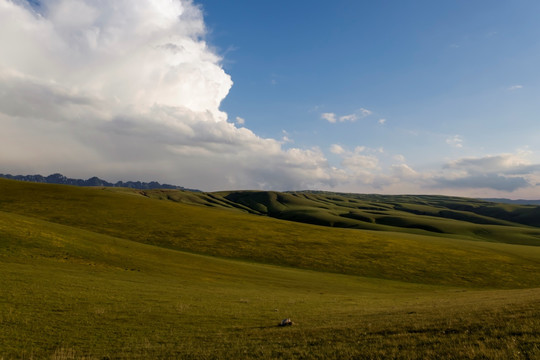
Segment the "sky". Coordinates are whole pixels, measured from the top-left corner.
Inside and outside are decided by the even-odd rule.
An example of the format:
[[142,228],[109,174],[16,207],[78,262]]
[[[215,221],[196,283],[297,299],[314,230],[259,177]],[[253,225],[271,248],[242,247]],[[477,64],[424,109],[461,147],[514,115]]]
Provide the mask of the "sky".
[[97,176],[109,181],[128,180],[156,181],[209,191],[235,189],[292,190],[313,189],[346,192],[394,194],[439,194],[463,196],[540,199],[540,44],[539,1],[458,0],[454,1],[408,0],[355,1],[209,0],[0,0],[0,173],[45,175],[57,172],[76,179]]

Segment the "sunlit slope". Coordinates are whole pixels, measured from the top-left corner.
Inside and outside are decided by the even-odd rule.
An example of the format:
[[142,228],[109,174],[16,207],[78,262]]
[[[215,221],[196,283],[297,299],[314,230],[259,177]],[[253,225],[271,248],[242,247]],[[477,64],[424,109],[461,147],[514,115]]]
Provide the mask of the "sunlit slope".
[[[288,335],[277,332],[276,324],[284,317],[291,317],[311,331],[318,330],[317,337],[325,337],[330,325],[333,329],[344,328],[343,311],[350,311],[357,316],[369,310],[373,312],[393,306],[392,300],[396,291],[404,299],[415,300],[421,293],[434,290],[448,291],[439,287],[417,285],[256,264],[195,255],[135,242],[14,214],[0,213],[0,289],[0,358],[107,358],[181,358],[188,353],[199,359],[220,352],[241,354],[247,345],[258,349],[263,342],[275,352]],[[263,333],[275,335],[273,341],[264,341]]]
[[[538,354],[538,289],[500,290],[479,290],[408,283],[274,266],[191,254],[132,241],[13,213],[0,212],[0,358],[76,359],[80,358],[111,359],[187,358],[198,359],[229,358],[267,359],[280,358],[320,358],[335,359],[358,358],[446,358],[450,353],[459,358],[478,358],[490,353],[493,358],[508,358],[517,353],[523,358],[535,358]],[[285,329],[275,326],[284,317],[291,317],[296,325]],[[516,273],[507,278],[519,278]],[[488,276],[485,272],[474,276]]]
[[[11,227],[15,215],[67,226],[74,231],[83,230],[146,244],[204,254],[300,268],[427,284],[508,288],[539,286],[540,280],[537,275],[540,268],[540,247],[522,246],[395,233],[323,227],[284,221],[239,212],[151,199],[128,191],[119,192],[108,189],[95,189],[27,183],[2,180],[0,184],[0,209],[5,231]],[[20,236],[24,236],[25,231],[39,231],[39,225],[27,224],[27,230],[21,225]]]
[[335,227],[427,234],[441,236],[454,236],[487,241],[540,246],[540,207],[536,206],[501,204],[466,198],[439,196],[399,196],[346,194],[311,192],[284,193],[264,191],[246,191],[203,193],[194,193],[164,190],[153,190],[144,192],[146,196],[185,203],[226,208],[293,221]]
[[[317,290],[321,290],[329,287],[346,292],[355,287],[364,291],[373,291],[380,286],[384,289],[408,289],[415,290],[430,289],[434,287],[421,285],[409,285],[397,282],[364,278],[344,277],[340,275],[293,269],[193,254],[141,243],[16,214],[0,212],[0,261],[5,265],[11,264],[28,265],[36,267],[53,265],[76,269],[82,269],[91,273],[120,273],[131,272],[160,277],[174,277],[177,286],[195,282],[215,284],[219,280],[222,286],[232,286],[233,282],[246,283],[252,286],[258,283],[273,286],[290,282],[289,286],[300,289],[305,286]],[[336,286],[329,286],[337,279],[341,279]]]

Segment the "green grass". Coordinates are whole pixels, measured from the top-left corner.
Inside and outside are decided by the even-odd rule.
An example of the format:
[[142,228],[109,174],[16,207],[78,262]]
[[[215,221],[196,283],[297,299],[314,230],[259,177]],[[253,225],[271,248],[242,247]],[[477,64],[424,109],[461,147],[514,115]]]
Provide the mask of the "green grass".
[[172,190],[152,190],[140,192],[148,197],[185,203],[231,209],[292,221],[334,227],[351,228],[441,236],[455,236],[475,240],[540,246],[540,207],[536,206],[498,204],[474,199],[439,196],[422,196],[402,195],[398,196],[378,195],[345,194],[318,192],[305,192],[283,193],[263,191],[236,191],[209,193],[194,193]]
[[[0,294],[0,356],[7,358],[61,359],[82,358],[98,359],[109,358],[294,358],[411,357],[434,358],[452,354],[459,358],[471,358],[488,355],[494,358],[532,358],[540,354],[538,289],[484,291],[413,284],[246,263],[194,255],[102,235],[15,215],[8,217],[11,232],[2,227],[2,249],[0,261],[0,287],[5,290]],[[284,317],[291,317],[296,325],[290,328],[279,328],[275,325]]]
[[109,189],[93,189],[17,182],[0,179],[3,191],[0,197],[0,211],[27,216],[76,228],[156,246],[202,254],[307,269],[419,283],[492,288],[507,288],[540,286],[540,279],[536,273],[540,263],[540,247],[522,246],[474,241],[402,233],[332,228],[283,221],[224,209],[190,205],[153,199],[127,192],[119,192]]
[[[119,192],[108,189],[88,189],[0,181],[0,359],[106,359],[317,358],[321,359],[376,358],[454,358],[531,359],[540,357],[540,281],[537,275],[540,268],[539,247],[392,233],[322,227],[283,221],[240,212],[151,199],[126,191]],[[279,329],[277,323],[288,316],[296,325]]]

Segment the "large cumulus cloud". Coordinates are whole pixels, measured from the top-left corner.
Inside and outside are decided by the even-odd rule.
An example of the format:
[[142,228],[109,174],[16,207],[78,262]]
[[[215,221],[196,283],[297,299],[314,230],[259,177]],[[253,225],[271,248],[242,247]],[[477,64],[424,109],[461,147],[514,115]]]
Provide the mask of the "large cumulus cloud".
[[204,41],[205,28],[201,9],[189,0],[141,0],[136,2],[124,0],[44,0],[37,2],[0,0],[0,49],[0,119],[3,130],[0,135],[1,166],[6,170],[23,173],[61,171],[73,176],[99,175],[111,179],[155,179],[209,190],[224,188],[265,188],[284,189],[331,186],[335,181],[332,169],[319,149],[285,149],[279,140],[261,138],[246,128],[238,128],[227,120],[227,115],[218,108],[233,83],[220,64],[220,59]]

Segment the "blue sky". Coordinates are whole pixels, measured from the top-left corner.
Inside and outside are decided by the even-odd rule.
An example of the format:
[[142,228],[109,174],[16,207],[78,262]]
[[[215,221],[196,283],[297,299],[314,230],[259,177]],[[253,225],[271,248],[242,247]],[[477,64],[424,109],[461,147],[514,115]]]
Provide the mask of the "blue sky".
[[481,197],[540,198],[540,70],[540,26],[537,19],[540,9],[538,1],[296,1],[140,0],[135,8],[128,0],[44,0],[40,1],[0,0],[0,19],[6,29],[0,37],[0,79],[0,121],[5,128],[1,140],[0,172],[33,173],[61,172],[73,177],[98,176],[111,180],[154,180],[210,190],[237,188],[288,190],[319,189],[339,191],[390,193],[435,193]]
[[[334,143],[350,146],[381,147],[406,155],[420,165],[426,160],[437,161],[441,156],[478,155],[512,151],[525,146],[536,146],[540,121],[538,117],[540,45],[539,3],[532,1],[457,1],[445,2],[423,1],[321,1],[269,2],[237,1],[234,7],[221,1],[202,1],[210,34],[209,39],[223,55],[225,68],[235,83],[221,107],[232,117],[241,116],[255,132],[264,136],[278,137],[286,129],[300,145],[328,147]],[[351,114],[361,108],[369,109],[374,114],[354,123],[332,124],[321,120],[320,113]],[[454,136],[460,136],[462,148],[458,151],[445,141]],[[377,123],[380,118],[387,119],[383,126]]]
[[[222,107],[229,115],[245,117],[247,126],[262,135],[276,137],[285,129],[296,145],[329,148],[333,143],[349,148],[360,146],[383,148],[386,153],[403,155],[411,165],[427,168],[451,159],[531,151],[538,162],[540,126],[539,102],[540,27],[538,21],[540,3],[533,1],[455,1],[445,2],[423,1],[323,1],[267,2],[239,1],[234,8],[221,1],[202,1],[210,34],[209,38],[224,56],[224,67],[235,83]],[[356,121],[332,124],[321,119],[320,114],[327,112],[341,116],[355,113],[361,107],[372,111],[371,115]]]

